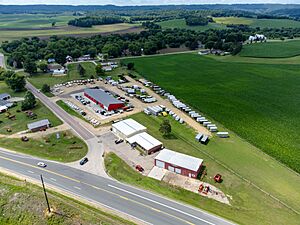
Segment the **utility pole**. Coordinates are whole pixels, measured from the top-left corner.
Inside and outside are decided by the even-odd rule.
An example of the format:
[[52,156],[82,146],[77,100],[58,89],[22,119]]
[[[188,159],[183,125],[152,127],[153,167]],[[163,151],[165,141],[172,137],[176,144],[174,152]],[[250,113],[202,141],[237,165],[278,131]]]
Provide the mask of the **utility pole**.
[[45,197],[48,209],[49,214],[51,211],[48,199],[45,187],[43,179],[43,177],[44,176],[40,175],[42,184]]

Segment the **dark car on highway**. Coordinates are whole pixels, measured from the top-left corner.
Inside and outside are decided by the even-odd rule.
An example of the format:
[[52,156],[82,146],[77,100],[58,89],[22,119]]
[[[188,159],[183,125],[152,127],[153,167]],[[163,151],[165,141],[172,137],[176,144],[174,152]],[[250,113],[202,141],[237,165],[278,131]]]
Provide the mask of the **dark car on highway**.
[[83,158],[80,162],[80,165],[83,165],[88,162],[88,158],[87,157]]

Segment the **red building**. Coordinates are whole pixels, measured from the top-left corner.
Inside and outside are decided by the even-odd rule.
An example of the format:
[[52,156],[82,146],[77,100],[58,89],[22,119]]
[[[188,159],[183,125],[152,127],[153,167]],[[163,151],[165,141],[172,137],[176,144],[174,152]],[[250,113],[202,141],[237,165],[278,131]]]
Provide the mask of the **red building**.
[[84,96],[88,98],[92,101],[97,104],[102,108],[108,111],[119,109],[125,106],[123,101],[118,100],[111,95],[107,93],[101,89],[85,89],[84,92]]
[[197,178],[200,172],[203,161],[203,160],[198,158],[187,155],[169,150],[167,149],[163,149],[155,158],[155,166],[168,170],[172,172],[186,176],[193,178]]

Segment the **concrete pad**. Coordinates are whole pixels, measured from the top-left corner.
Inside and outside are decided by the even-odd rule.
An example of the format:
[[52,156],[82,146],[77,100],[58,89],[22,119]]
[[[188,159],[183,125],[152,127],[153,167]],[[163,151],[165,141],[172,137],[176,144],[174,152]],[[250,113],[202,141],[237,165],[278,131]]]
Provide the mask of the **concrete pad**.
[[165,175],[167,171],[167,170],[160,168],[156,166],[154,166],[150,172],[149,171],[148,177],[150,177],[157,180],[161,181]]

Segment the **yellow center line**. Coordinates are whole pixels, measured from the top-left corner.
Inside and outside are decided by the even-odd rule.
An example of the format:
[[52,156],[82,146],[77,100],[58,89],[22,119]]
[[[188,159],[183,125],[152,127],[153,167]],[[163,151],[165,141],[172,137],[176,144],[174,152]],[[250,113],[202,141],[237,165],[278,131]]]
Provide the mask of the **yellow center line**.
[[194,225],[194,224],[188,221],[178,217],[174,215],[163,211],[153,207],[140,202],[129,198],[124,196],[102,188],[89,184],[73,178],[63,175],[53,171],[36,166],[26,163],[22,162],[12,159],[6,157],[0,156],[0,158],[16,163],[27,166],[33,168],[41,170],[64,178],[79,183],[86,185],[95,189],[100,190],[113,195],[116,196],[117,196],[125,200],[130,201],[134,203],[145,207],[157,212],[174,218],[190,225]]

